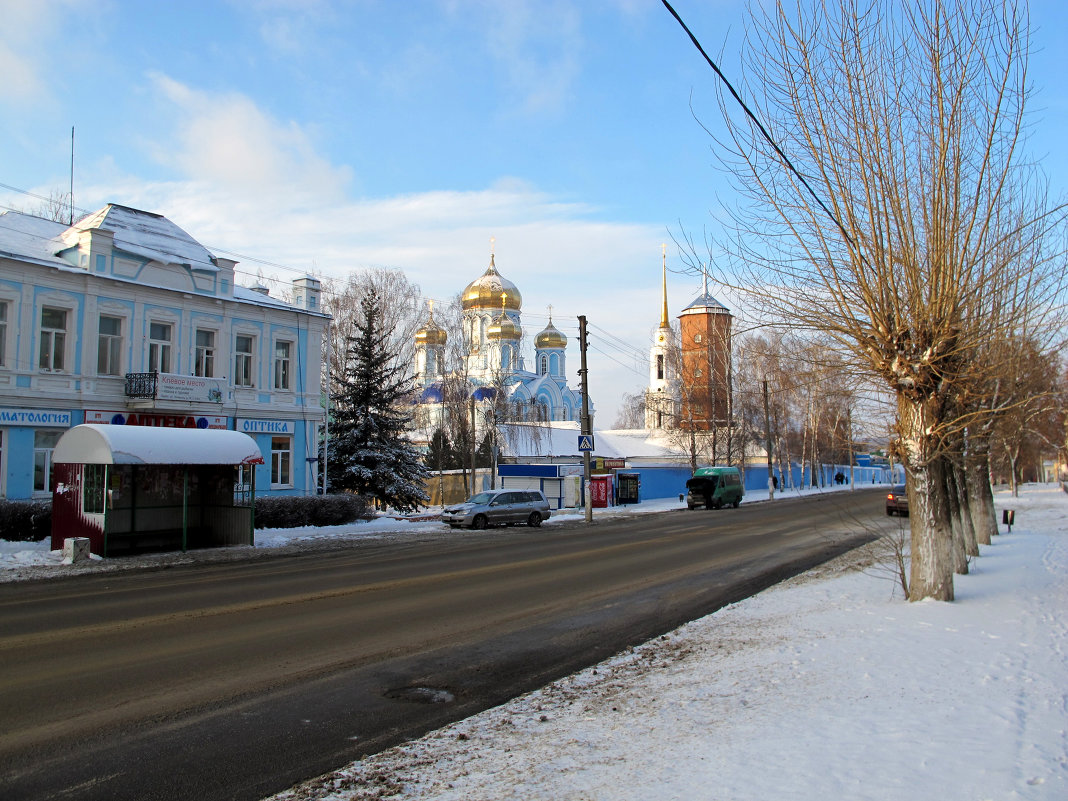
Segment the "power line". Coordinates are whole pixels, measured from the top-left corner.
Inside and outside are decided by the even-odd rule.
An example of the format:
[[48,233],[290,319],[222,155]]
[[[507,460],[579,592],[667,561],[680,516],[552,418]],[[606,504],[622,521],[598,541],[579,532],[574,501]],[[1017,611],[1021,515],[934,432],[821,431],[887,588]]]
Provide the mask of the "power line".
[[851,247],[855,247],[854,241],[842,223],[815,192],[806,179],[772,137],[759,119],[740,96],[728,79],[704,49],[698,40],[668,1],[662,0],[663,5],[681,26],[691,41],[751,120],[756,126],[763,137],[771,146],[787,168],[794,173],[814,200],[839,229]]

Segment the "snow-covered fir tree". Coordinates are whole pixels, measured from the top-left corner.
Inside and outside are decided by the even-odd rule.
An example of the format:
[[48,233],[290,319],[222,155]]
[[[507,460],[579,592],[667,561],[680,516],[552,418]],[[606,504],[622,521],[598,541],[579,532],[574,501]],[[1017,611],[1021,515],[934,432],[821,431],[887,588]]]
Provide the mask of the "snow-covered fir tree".
[[349,339],[343,371],[338,381],[339,390],[335,396],[330,428],[329,485],[332,490],[348,490],[374,498],[384,505],[400,511],[411,511],[428,500],[424,487],[424,478],[429,474],[422,457],[405,436],[410,420],[405,401],[411,389],[411,379],[390,350],[388,331],[383,330],[381,300],[372,286],[361,300],[361,319],[356,322],[356,336]]

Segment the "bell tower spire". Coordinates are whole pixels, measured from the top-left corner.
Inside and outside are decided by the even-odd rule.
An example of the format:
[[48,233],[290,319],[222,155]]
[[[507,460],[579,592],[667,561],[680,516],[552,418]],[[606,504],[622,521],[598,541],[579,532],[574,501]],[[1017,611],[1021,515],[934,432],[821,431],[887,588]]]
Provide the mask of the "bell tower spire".
[[666,283],[666,244],[661,244],[663,265],[662,268],[662,307],[660,325],[661,329],[670,328],[668,313],[667,288]]
[[668,314],[666,275],[666,244],[662,244],[662,291],[660,320],[650,351],[650,364],[649,383],[646,391],[645,428],[650,429],[659,429],[672,428],[677,424],[676,403],[675,399],[677,384],[673,360],[674,338]]

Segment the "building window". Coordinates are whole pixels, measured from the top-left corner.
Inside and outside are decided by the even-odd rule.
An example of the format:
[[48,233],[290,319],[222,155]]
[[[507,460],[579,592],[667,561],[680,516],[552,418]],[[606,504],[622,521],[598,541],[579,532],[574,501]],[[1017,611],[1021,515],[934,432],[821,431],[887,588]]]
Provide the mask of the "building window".
[[214,377],[215,331],[197,329],[196,334],[194,365],[194,375],[201,377]]
[[36,495],[51,494],[52,455],[55,446],[62,432],[49,430],[37,430],[34,435],[34,479],[33,490]]
[[657,354],[656,359],[656,371],[658,380],[664,380],[665,376],[665,369],[664,354]]
[[48,371],[64,371],[64,359],[66,343],[67,311],[59,309],[43,308],[41,318],[41,327],[39,365],[40,369]]
[[271,483],[272,487],[292,486],[291,458],[291,437],[272,437],[271,452]]
[[150,322],[149,336],[148,371],[157,371],[161,373],[171,373],[172,328],[170,324]]
[[117,317],[101,315],[99,319],[97,375],[117,376],[122,374],[121,363],[122,339],[122,319]]
[[0,302],[0,367],[7,366],[6,355],[7,342],[8,302]]
[[290,365],[290,358],[292,343],[285,341],[280,341],[275,343],[274,368],[274,389],[281,390],[287,390],[291,389]]
[[694,335],[694,343],[698,343],[702,342],[702,336],[699,332]]
[[245,335],[236,335],[235,343],[234,385],[248,387],[253,387],[252,374],[254,337]]
[[543,354],[540,356],[539,367],[539,374],[543,375],[548,373],[549,369],[548,359],[547,355]]

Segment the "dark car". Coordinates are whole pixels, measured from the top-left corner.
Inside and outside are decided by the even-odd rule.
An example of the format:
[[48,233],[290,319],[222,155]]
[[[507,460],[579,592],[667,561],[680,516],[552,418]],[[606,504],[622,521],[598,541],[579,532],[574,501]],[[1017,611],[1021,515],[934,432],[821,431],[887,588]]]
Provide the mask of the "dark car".
[[886,504],[886,511],[888,516],[909,516],[909,511],[908,500],[905,485],[898,485],[893,487],[887,495]]

